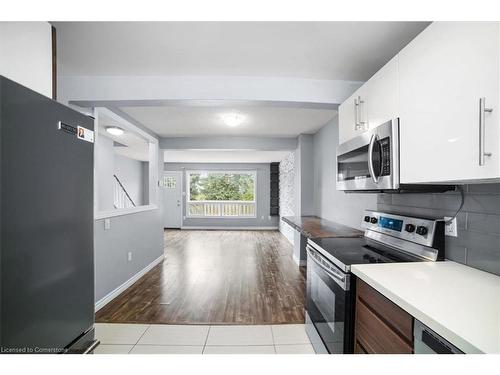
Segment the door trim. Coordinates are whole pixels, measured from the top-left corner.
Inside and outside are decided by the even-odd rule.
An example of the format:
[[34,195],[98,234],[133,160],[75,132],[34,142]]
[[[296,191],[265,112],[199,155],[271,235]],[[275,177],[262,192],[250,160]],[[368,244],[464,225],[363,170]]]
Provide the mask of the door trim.
[[[164,218],[165,213],[164,210],[163,220],[163,228],[166,229],[182,229],[184,222],[183,223],[184,213],[184,203],[185,199],[184,184],[184,178],[185,176],[184,171],[169,170],[165,170],[164,169],[162,178],[163,176],[164,178],[166,174],[178,174],[179,176],[180,188],[181,200],[180,198],[181,203],[180,218],[180,224],[178,228],[170,227],[165,227],[165,216]],[[163,209],[165,209],[165,203],[162,199],[162,203]],[[163,178],[162,180],[162,185],[163,183]],[[164,196],[161,197],[164,198]]]

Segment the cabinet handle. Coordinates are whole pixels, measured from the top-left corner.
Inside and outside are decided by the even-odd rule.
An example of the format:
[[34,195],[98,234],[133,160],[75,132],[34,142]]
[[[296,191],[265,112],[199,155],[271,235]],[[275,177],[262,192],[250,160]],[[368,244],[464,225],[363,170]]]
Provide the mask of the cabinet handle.
[[358,112],[359,110],[358,119],[358,129],[361,128],[364,130],[365,126],[365,122],[363,121],[362,120],[362,104],[364,104],[364,100],[359,96],[358,97]]
[[490,113],[494,110],[491,108],[486,108],[485,105],[486,98],[482,97],[479,101],[479,165],[482,166],[485,164],[485,156],[491,156],[492,154],[488,152],[485,152],[485,113]]
[[355,125],[354,129],[357,130],[358,130],[359,126],[358,119],[358,101],[355,97],[354,101],[355,119]]

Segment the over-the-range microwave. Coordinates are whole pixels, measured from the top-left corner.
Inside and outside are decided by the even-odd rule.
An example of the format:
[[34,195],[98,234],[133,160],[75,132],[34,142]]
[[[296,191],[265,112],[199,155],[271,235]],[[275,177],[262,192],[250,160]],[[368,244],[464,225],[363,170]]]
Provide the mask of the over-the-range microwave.
[[401,184],[400,183],[400,161],[399,120],[396,118],[367,131],[352,139],[339,145],[337,152],[337,190],[348,192],[384,192],[391,193],[414,192],[442,192],[455,189],[454,185]]

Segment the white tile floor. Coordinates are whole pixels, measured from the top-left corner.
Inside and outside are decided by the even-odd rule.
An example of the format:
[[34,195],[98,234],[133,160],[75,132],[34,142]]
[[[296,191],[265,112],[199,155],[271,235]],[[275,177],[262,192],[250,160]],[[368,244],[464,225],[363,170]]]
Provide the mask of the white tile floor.
[[280,325],[260,325],[212,326],[190,325],[168,325],[118,324],[106,324],[96,323],[96,338],[102,343],[94,353],[99,354],[237,354],[314,354],[313,348],[305,332],[305,326],[300,324]]

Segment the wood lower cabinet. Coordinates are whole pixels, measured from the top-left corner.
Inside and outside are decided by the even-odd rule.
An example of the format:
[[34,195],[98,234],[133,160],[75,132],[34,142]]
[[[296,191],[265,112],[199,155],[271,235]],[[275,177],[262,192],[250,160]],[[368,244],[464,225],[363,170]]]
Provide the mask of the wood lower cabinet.
[[392,302],[360,279],[357,280],[356,304],[355,337],[354,352],[357,354],[413,354],[413,317]]

